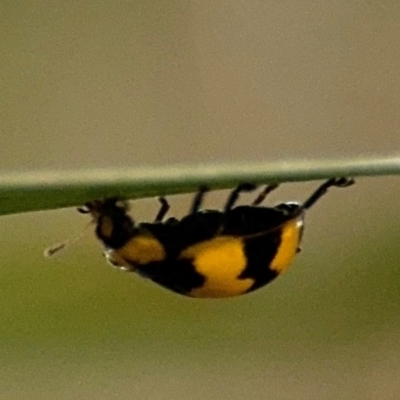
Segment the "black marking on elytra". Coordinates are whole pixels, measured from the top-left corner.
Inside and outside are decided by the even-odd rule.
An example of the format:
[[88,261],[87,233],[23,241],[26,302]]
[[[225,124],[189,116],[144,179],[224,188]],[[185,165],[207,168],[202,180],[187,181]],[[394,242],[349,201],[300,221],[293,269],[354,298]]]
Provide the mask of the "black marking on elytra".
[[240,274],[239,279],[243,279],[250,278],[254,280],[254,284],[248,289],[248,292],[255,290],[267,284],[278,276],[279,273],[269,268],[278,250],[281,242],[281,231],[278,232],[274,231],[267,234],[244,239],[244,249],[247,261],[246,269]]
[[138,266],[137,269],[140,274],[150,279],[156,283],[168,289],[183,295],[188,295],[193,289],[201,287],[205,282],[205,277],[198,273],[195,269],[191,261],[186,259],[178,260],[168,260],[168,259],[161,262],[155,262],[144,265]]

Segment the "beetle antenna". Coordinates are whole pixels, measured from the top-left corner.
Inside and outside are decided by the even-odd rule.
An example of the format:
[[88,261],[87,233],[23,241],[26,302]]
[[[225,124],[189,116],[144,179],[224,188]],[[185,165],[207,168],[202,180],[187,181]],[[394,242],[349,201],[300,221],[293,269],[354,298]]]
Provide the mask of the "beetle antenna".
[[44,250],[44,257],[48,258],[52,257],[56,254],[63,250],[71,244],[77,241],[85,234],[87,230],[95,221],[91,220],[84,228],[79,234],[62,242],[59,242],[49,247]]

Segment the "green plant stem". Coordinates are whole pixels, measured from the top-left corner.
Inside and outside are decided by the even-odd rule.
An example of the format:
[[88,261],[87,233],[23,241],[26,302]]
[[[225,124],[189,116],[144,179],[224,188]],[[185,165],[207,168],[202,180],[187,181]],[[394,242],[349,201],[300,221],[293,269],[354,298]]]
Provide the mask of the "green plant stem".
[[114,168],[104,169],[19,172],[4,173],[0,175],[0,215],[76,206],[91,200],[113,196],[119,196],[129,199],[134,199],[196,191],[200,185],[206,185],[213,189],[231,188],[242,182],[250,182],[258,184],[316,180],[337,176],[379,176],[400,174],[400,157],[379,159],[307,160],[264,163],[237,163],[193,166],[189,165],[164,166],[148,168]]

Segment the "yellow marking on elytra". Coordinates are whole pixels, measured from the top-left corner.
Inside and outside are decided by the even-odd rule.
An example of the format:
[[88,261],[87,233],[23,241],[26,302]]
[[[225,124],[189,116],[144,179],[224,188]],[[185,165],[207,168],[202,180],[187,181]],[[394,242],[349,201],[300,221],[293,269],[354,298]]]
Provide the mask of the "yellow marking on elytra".
[[143,265],[147,264],[151,262],[163,261],[166,257],[166,253],[164,248],[160,242],[157,239],[150,235],[139,235],[132,238],[122,247],[114,251],[117,255],[115,259],[127,261],[125,262],[132,265]]
[[296,255],[300,240],[301,228],[303,224],[302,219],[295,219],[286,223],[283,227],[281,233],[281,242],[277,252],[274,258],[271,263],[270,268],[271,269],[279,273],[279,274],[285,271],[290,266],[294,259]]
[[247,261],[242,240],[231,236],[219,236],[207,241],[192,245],[181,253],[179,259],[189,259],[192,263],[196,271],[205,277],[205,283],[199,288],[193,289],[188,295],[198,297],[226,297],[240,295],[247,291],[253,285],[254,280],[249,278],[243,279],[238,278],[246,267]]

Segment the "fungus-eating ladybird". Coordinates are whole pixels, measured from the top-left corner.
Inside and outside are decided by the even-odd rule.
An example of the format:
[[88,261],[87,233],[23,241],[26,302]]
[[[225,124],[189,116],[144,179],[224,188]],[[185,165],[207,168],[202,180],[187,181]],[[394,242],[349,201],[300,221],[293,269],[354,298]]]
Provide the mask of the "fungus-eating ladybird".
[[160,198],[161,207],[153,223],[144,223],[136,224],[128,214],[128,204],[116,198],[88,202],[78,211],[90,214],[96,224],[96,235],[105,247],[105,255],[110,263],[125,270],[136,272],[162,286],[175,292],[192,297],[215,298],[237,296],[253,291],[267,284],[288,268],[298,252],[302,236],[305,212],[319,200],[330,187],[347,187],[355,182],[349,178],[332,178],[324,183],[303,203],[288,202],[271,207],[259,206],[268,194],[279,185],[268,185],[249,206],[234,206],[241,192],[254,190],[255,186],[251,184],[242,184],[232,191],[223,210],[201,210],[202,201],[207,188],[201,188],[195,196],[190,213],[180,220],[172,218],[163,221],[169,209],[169,205],[165,198]]

